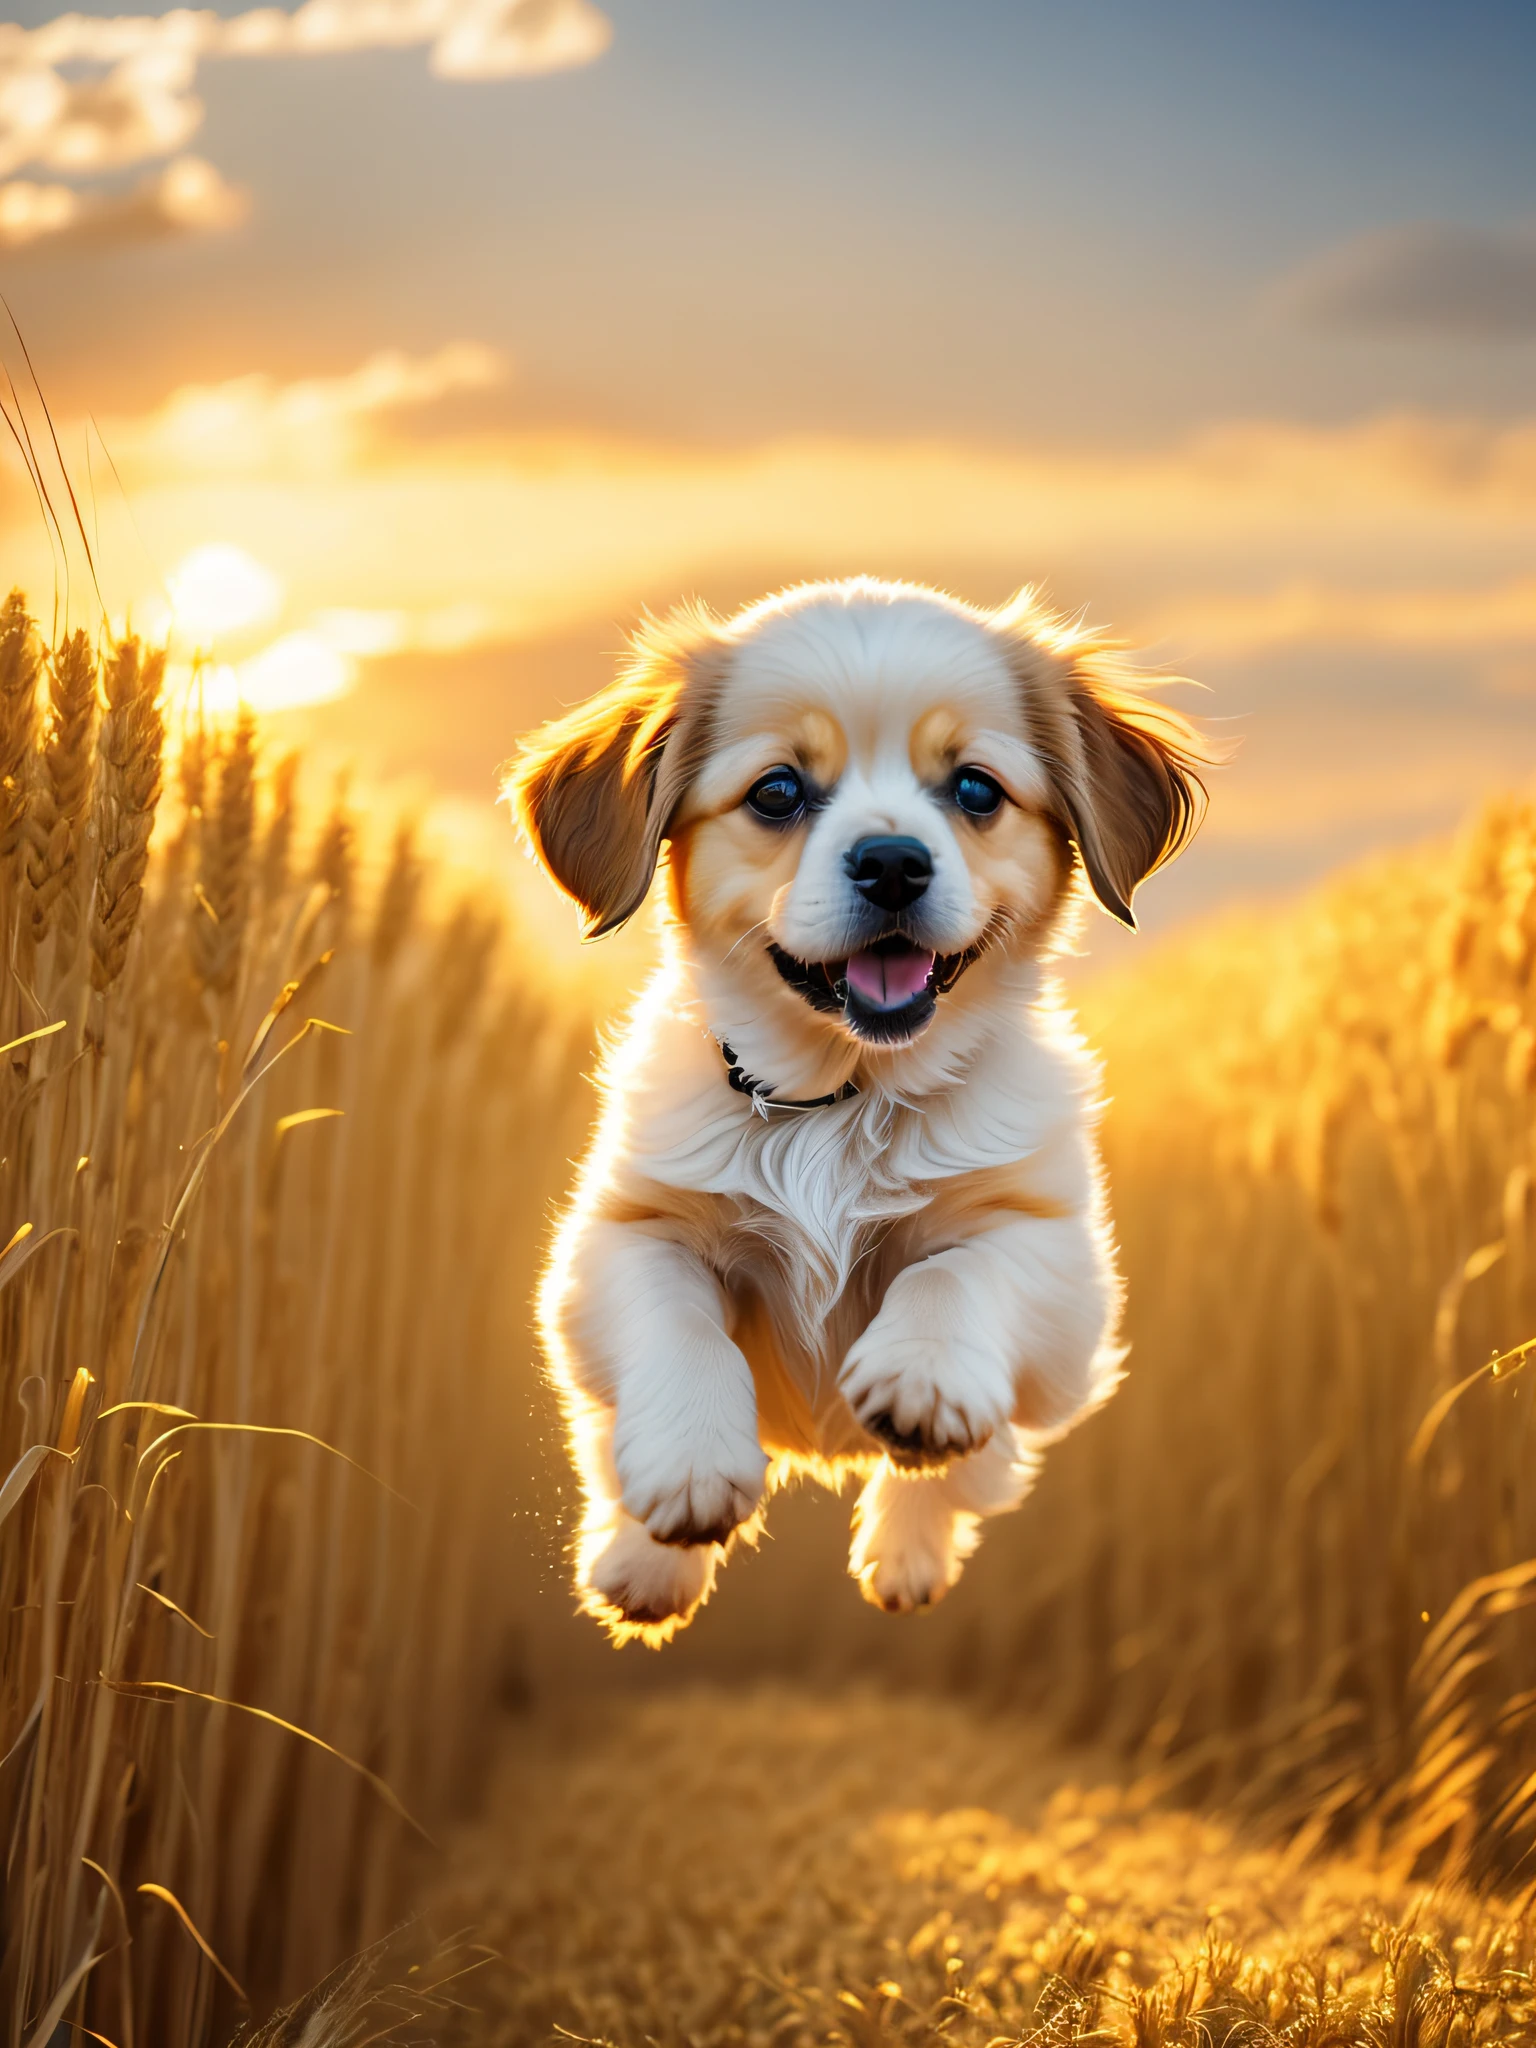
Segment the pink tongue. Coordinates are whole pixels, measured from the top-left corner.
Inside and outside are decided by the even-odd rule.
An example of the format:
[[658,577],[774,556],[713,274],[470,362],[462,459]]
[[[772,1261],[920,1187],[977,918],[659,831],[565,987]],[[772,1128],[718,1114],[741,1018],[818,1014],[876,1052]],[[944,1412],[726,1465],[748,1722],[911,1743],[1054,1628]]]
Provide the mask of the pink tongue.
[[886,955],[869,952],[856,953],[847,960],[846,975],[850,988],[872,1007],[895,1009],[903,1006],[924,991],[936,957],[932,952],[909,951]]

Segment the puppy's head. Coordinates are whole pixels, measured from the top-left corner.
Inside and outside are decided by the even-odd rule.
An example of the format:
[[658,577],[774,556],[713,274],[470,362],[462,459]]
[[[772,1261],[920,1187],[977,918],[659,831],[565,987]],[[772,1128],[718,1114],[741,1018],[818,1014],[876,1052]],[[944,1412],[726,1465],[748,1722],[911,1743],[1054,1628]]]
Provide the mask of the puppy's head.
[[668,840],[671,903],[699,959],[766,976],[836,1030],[872,1044],[901,1045],[923,1031],[943,1003],[964,1001],[967,969],[988,951],[1039,951],[1057,920],[1077,862],[1098,903],[1129,925],[1135,888],[1193,834],[1205,798],[1198,771],[1209,758],[1193,726],[1134,690],[1102,648],[1062,627],[1025,596],[990,614],[925,589],[864,581],[801,587],[722,622],[696,609],[643,632],[615,684],[528,741],[509,774],[508,792],[530,844],[582,911],[588,937],[610,931],[640,907]]

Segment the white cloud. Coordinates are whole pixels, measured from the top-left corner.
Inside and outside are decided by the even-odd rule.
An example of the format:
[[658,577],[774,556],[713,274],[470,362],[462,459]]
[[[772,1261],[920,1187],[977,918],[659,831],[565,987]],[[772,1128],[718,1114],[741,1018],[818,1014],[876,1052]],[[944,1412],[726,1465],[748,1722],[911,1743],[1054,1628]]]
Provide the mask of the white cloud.
[[454,9],[454,19],[436,35],[431,58],[431,70],[443,77],[474,78],[541,73],[583,65],[602,53],[612,37],[608,20],[585,0],[497,0],[484,0]]
[[158,16],[91,16],[67,13],[34,29],[0,23],[0,177],[32,164],[67,174],[99,173],[164,156],[183,148],[202,123],[204,109],[193,91],[199,65],[205,59],[309,55],[428,46],[433,72],[457,79],[535,74],[585,64],[602,54],[611,39],[611,23],[590,0],[307,0],[294,13],[263,6],[226,19],[208,10],[177,9]]
[[349,692],[356,680],[356,663],[316,631],[302,630],[284,636],[240,666],[237,672],[242,697],[258,713],[303,708],[333,701]]
[[408,622],[406,615],[395,609],[376,610],[351,608],[332,609],[319,613],[313,622],[313,632],[341,655],[353,657],[376,657],[398,651],[406,643]]
[[110,247],[191,234],[218,232],[240,224],[250,210],[247,193],[227,183],[212,165],[194,156],[182,156],[125,192],[82,192],[66,184],[12,180],[0,185],[0,249]]

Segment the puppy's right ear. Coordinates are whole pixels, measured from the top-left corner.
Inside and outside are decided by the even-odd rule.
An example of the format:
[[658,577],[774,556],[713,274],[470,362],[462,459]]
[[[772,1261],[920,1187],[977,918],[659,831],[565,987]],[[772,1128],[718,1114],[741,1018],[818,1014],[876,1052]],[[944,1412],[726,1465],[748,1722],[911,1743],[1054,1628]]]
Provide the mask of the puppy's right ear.
[[550,876],[582,912],[582,936],[592,940],[615,930],[638,910],[650,889],[664,837],[706,749],[718,661],[710,662],[707,646],[682,646],[676,622],[642,636],[619,679],[575,710],[530,735],[510,765],[502,787],[519,828]]

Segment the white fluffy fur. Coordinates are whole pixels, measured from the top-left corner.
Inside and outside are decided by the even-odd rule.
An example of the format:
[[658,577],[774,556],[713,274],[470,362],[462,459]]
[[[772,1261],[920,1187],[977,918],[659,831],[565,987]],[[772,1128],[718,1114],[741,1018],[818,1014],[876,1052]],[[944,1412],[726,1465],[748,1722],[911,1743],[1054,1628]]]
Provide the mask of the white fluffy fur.
[[[982,955],[918,1037],[897,1047],[864,1044],[765,970],[761,929],[723,947],[713,909],[755,879],[696,839],[684,887],[675,881],[663,963],[603,1067],[601,1124],[539,1290],[539,1330],[565,1406],[585,1500],[576,1567],[582,1602],[619,1638],[662,1642],[706,1600],[734,1532],[752,1534],[769,1492],[793,1475],[862,1474],[850,1568],[867,1597],[891,1611],[925,1607],[953,1586],[986,1518],[1019,1504],[1046,1443],[1114,1387],[1119,1296],[1094,1140],[1098,1079],[1042,965],[1067,873],[1059,861],[1009,871],[1006,939]],[[728,815],[753,779],[782,759],[784,723],[808,702],[837,724],[846,749],[841,772],[767,909],[766,933],[800,959],[832,958],[844,944],[851,897],[841,853],[867,830],[916,833],[934,850],[929,909],[951,951],[977,940],[996,911],[977,879],[970,830],[914,769],[911,735],[936,698],[959,709],[966,761],[986,768],[1021,811],[1048,806],[1048,772],[1029,744],[1017,678],[984,616],[928,593],[863,586],[791,596],[735,621],[709,745],[675,825]],[[860,1093],[822,1108],[760,1110],[729,1086],[721,1040],[783,1100],[830,1092],[852,1077]],[[930,1470],[899,1469],[865,1425],[882,1416],[921,1437]]]

